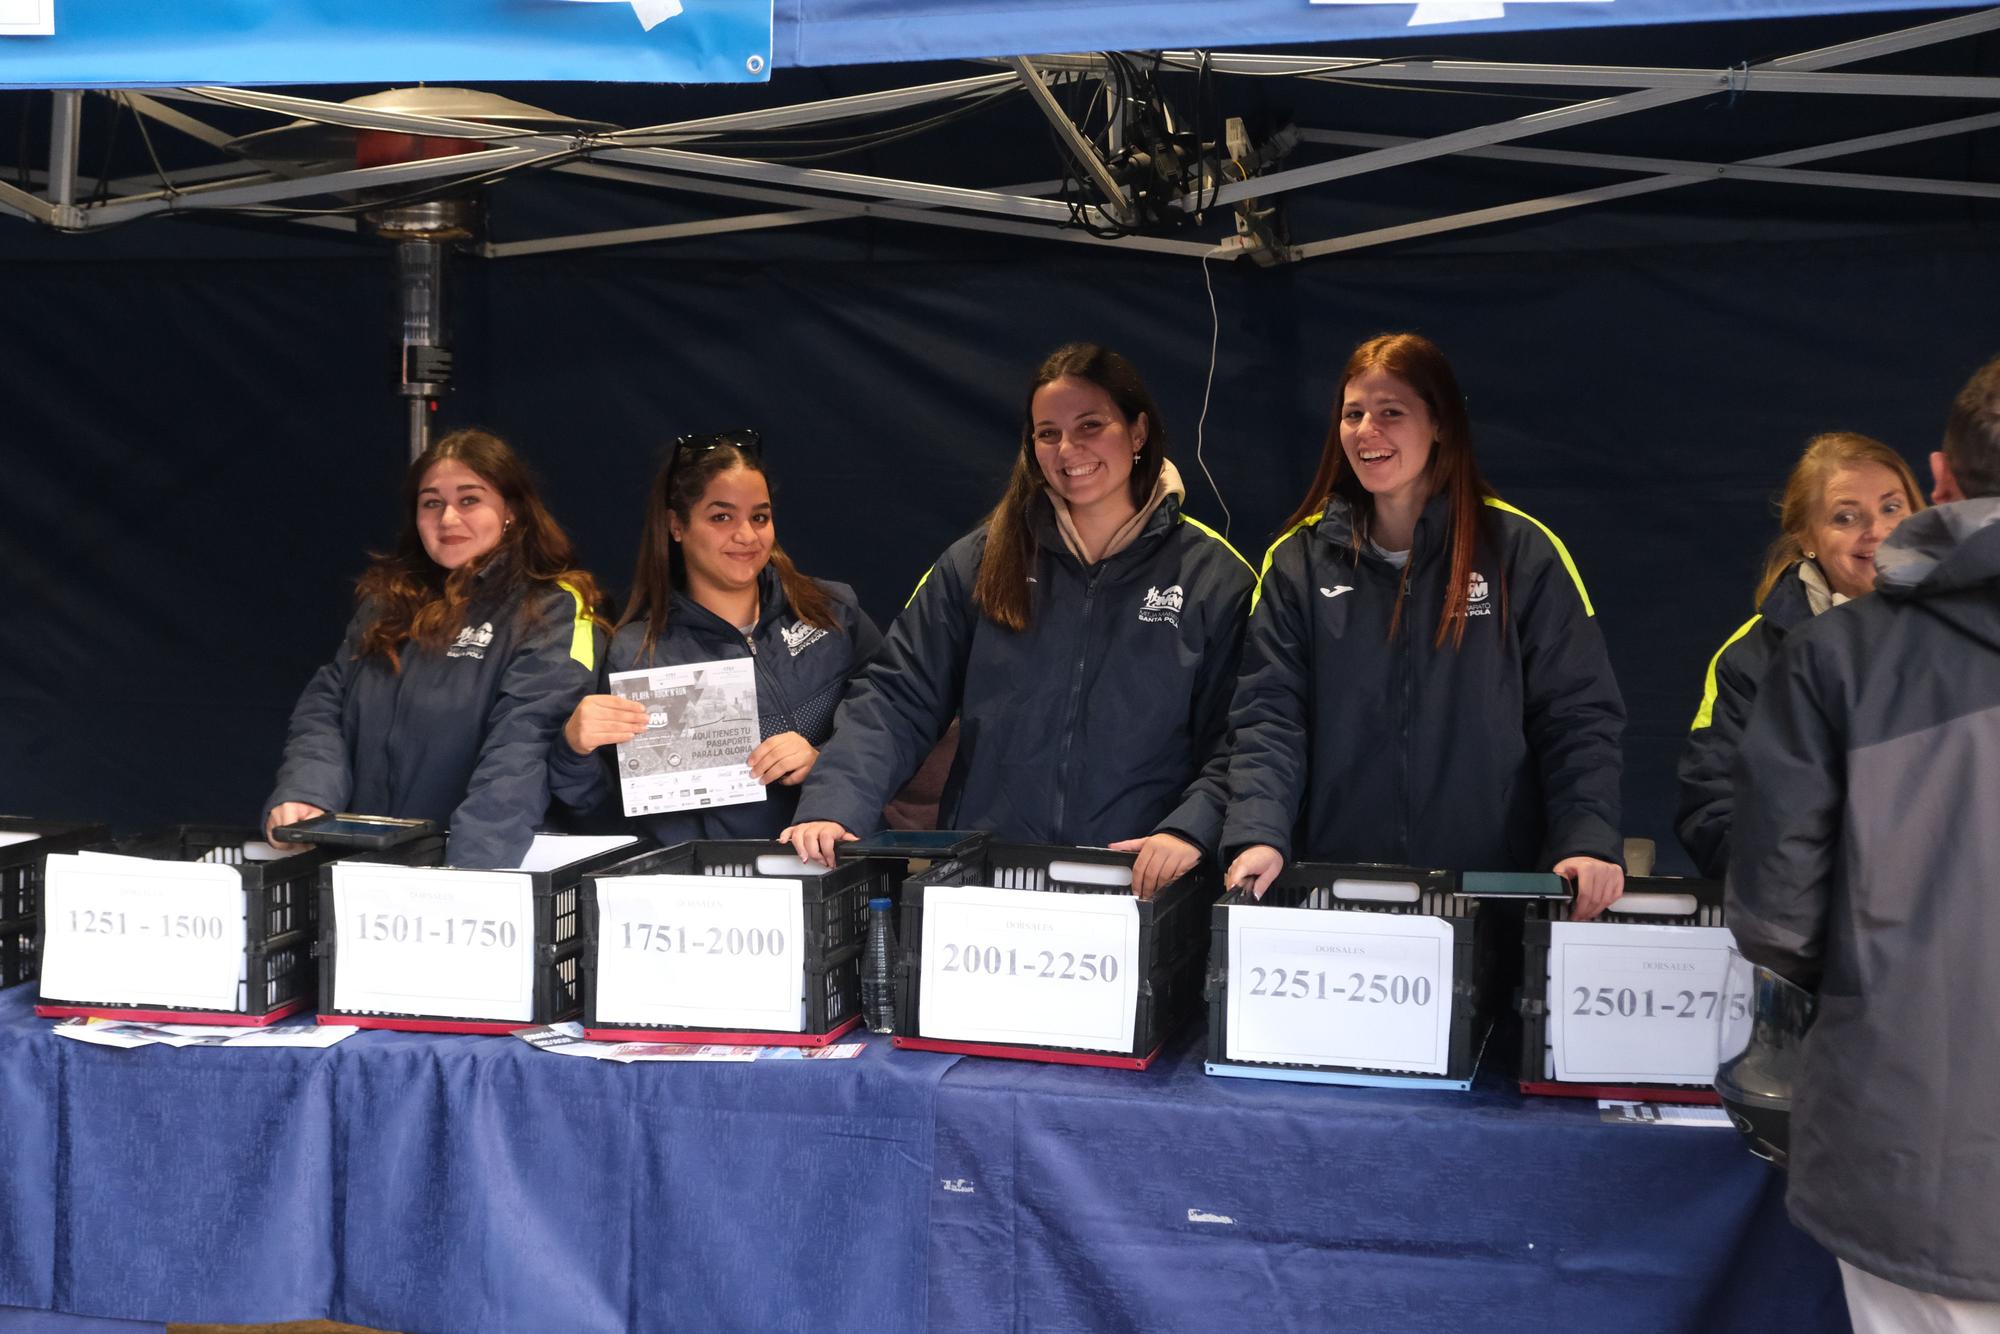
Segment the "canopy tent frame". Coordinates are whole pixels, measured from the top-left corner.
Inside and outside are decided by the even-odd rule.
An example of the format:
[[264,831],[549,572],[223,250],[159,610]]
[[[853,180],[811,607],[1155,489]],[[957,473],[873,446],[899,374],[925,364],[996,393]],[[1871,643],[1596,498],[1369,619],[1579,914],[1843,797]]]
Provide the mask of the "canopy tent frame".
[[[1253,247],[1241,237],[1223,243],[1133,232],[1132,200],[1050,88],[1088,79],[1115,97],[1109,58],[1088,54],[1005,58],[1003,72],[606,133],[551,133],[341,104],[259,89],[192,87],[107,92],[139,116],[219,150],[234,137],[182,108],[221,105],[355,129],[477,141],[482,147],[459,155],[367,167],[306,170],[241,162],[99,182],[81,174],[82,92],[54,91],[48,170],[32,174],[41,195],[0,181],[0,211],[63,230],[87,232],[156,214],[286,207],[288,220],[347,228],[360,205],[294,206],[352,192],[462,185],[529,168],[695,196],[776,206],[776,211],[484,243],[482,255],[500,258],[805,225],[862,217],[1192,256],[1232,257]],[[1296,243],[1266,259],[1309,260],[1719,180],[1981,199],[2000,198],[2000,183],[1819,170],[1803,164],[1995,127],[1999,112],[1725,162],[1511,147],[1523,140],[1713,96],[1769,93],[2000,100],[2000,78],[1849,72],[1840,67],[2000,29],[1998,7],[1723,70],[1169,51],[1158,56],[1164,65],[1227,74],[1308,80],[1624,89],[1618,93],[1420,139],[1301,127],[1301,142],[1350,153],[1183,193],[1173,206],[1202,213],[1454,156],[1636,174],[1637,179]],[[1058,182],[982,190],[732,156],[700,148],[722,136],[847,121],[891,111],[1001,95],[1011,88],[1026,92],[1052,124],[1100,198],[1092,204],[1056,197]]]

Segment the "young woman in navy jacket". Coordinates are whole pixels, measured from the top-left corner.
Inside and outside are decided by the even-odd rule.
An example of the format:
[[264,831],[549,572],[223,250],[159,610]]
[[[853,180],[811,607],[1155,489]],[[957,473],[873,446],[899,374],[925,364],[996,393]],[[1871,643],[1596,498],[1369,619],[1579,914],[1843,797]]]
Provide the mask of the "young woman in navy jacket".
[[1216,846],[1224,799],[1226,711],[1253,572],[1226,541],[1180,511],[1181,481],[1165,456],[1166,428],[1138,373],[1125,358],[1096,344],[1073,344],[1049,356],[1030,385],[1009,489],[981,527],[949,548],[920,582],[877,659],[836,720],[835,734],[808,783],[793,827],[783,834],[809,860],[827,862],[837,842],[880,827],[882,806],[918,766],[956,714],[961,737],[940,807],[941,826],[988,830],[1009,838],[1065,845],[1104,845],[1136,853],[1133,887],[1143,897],[1187,871]]
[[[848,587],[801,575],[777,544],[771,496],[756,432],[681,437],[649,491],[639,558],[630,597],[607,656],[607,673],[753,657],[761,741],[748,757],[752,773],[768,790],[760,802],[636,817],[640,826],[662,845],[698,838],[772,838],[791,821],[801,783],[812,770],[849,683],[875,654],[881,636]],[[637,701],[597,692],[579,702],[550,753],[551,783],[558,800],[581,811],[606,804],[617,810],[614,746],[646,730],[648,710]]]
[[518,866],[548,808],[547,758],[550,742],[594,679],[601,627],[595,618],[600,595],[590,575],[574,567],[570,540],[542,505],[527,470],[503,440],[479,430],[447,434],[412,463],[405,480],[404,530],[394,552],[377,558],[357,582],[359,608],[334,659],[315,674],[295,707],[279,775],[263,807],[264,830],[340,810],[438,821],[450,829],[449,858],[458,867]]
[[1341,377],[1341,398],[1312,487],[1263,563],[1231,716],[1235,737],[1224,848],[1232,859],[1227,882],[1261,894],[1290,858],[1479,870],[1554,870],[1575,884],[1577,918],[1593,917],[1623,891],[1620,791],[1623,707],[1588,596],[1566,549],[1544,525],[1501,501],[1479,473],[1462,396],[1444,354],[1418,334],[1372,338],[1355,349]]

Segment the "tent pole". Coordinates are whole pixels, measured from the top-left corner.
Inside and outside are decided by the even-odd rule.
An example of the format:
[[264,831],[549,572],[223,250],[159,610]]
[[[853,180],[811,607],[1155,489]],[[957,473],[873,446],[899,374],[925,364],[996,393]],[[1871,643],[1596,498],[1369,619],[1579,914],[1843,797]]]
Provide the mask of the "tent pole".
[[60,228],[72,228],[78,225],[75,206],[81,117],[81,91],[61,90],[52,94],[53,101],[49,158],[49,202],[53,210],[52,221]]

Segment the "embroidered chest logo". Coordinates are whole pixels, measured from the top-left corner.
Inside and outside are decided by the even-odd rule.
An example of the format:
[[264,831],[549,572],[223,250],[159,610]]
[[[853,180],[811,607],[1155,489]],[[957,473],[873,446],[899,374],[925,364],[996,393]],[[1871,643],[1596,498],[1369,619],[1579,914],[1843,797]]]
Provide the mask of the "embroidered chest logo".
[[817,642],[828,634],[827,630],[801,621],[781,629],[781,634],[790,656],[795,658],[808,647]]
[[1467,616],[1487,616],[1492,614],[1493,609],[1490,600],[1490,587],[1486,578],[1480,572],[1474,571],[1469,576],[1467,610]]
[[1151,586],[1143,596],[1137,618],[1142,622],[1163,622],[1178,626],[1184,603],[1183,588],[1177,584],[1163,590]]
[[1342,585],[1336,585],[1332,587],[1320,586],[1319,591],[1322,596],[1329,599],[1336,598],[1346,593],[1353,591],[1352,586]]
[[461,630],[446,655],[451,658],[466,657],[482,660],[494,637],[494,631],[490,622],[486,622],[477,627],[467,626]]

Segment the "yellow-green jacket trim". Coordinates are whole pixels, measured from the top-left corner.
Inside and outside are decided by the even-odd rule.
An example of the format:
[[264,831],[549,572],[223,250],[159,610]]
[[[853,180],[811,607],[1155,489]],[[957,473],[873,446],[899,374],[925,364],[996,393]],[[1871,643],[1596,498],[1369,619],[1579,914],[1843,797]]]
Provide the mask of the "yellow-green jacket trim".
[[1486,497],[1483,502],[1489,506],[1514,515],[1531,523],[1548,538],[1573,581],[1581,599],[1587,616],[1594,617],[1594,609],[1577,567],[1563,542],[1541,521],[1496,497]]
[[1754,615],[1727,638],[1710,660],[1706,671],[1703,697],[1690,731],[1696,731],[1712,725],[1714,707],[1718,697],[1717,671],[1721,657],[1734,644],[1744,637],[1762,618],[1760,614]]
[[595,671],[595,648],[594,625],[590,612],[580,592],[567,581],[558,581],[558,586],[570,594],[575,604],[575,612],[570,650],[570,656],[588,671]]

